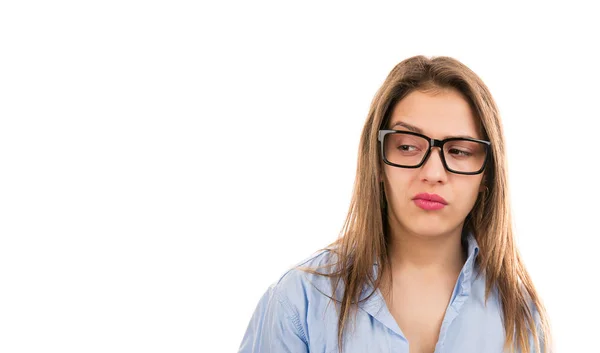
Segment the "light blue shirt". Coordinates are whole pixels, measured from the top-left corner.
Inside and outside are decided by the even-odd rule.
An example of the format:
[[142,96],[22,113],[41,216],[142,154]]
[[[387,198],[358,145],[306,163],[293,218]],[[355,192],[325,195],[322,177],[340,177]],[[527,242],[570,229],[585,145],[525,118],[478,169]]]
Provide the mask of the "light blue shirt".
[[[292,268],[271,285],[259,301],[242,341],[239,353],[298,353],[303,352],[336,353],[338,349],[337,340],[338,317],[333,302],[327,305],[330,299],[318,291],[331,295],[331,286],[327,277],[311,274]],[[483,275],[477,276],[478,272],[474,264],[480,248],[471,233],[467,235],[468,257],[459,275],[443,320],[434,353],[501,353],[505,337],[502,319],[502,308],[495,286],[484,306],[485,279]],[[380,352],[409,353],[409,342],[388,309],[379,289],[370,298],[359,305],[356,320],[356,330],[352,332],[351,325],[346,329],[343,347],[345,353],[356,352]],[[321,250],[297,265],[313,267],[327,263],[333,254],[327,250]],[[369,286],[363,299],[373,290]],[[376,276],[378,263],[374,263],[374,272]],[[341,292],[338,288],[337,299],[341,298]]]

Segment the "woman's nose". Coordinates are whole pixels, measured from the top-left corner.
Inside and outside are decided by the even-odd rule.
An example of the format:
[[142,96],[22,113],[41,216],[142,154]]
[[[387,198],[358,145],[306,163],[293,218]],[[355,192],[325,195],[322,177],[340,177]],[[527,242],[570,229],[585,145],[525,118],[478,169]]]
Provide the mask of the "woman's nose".
[[422,170],[423,178],[433,182],[446,181],[447,175],[443,162],[440,149],[435,147],[430,150],[429,155],[424,163],[421,168]]

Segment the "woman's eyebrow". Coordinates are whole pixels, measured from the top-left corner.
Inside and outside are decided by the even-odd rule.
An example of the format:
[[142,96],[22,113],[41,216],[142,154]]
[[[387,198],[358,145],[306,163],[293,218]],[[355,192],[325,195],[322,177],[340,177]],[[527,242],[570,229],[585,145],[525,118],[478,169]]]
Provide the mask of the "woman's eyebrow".
[[423,134],[423,130],[417,127],[401,121],[398,121],[392,125],[391,128],[392,129],[393,129],[397,126],[401,126],[410,131],[418,133]]
[[[423,130],[417,127],[407,123],[400,121],[395,122],[397,123],[392,124],[391,129],[393,129],[397,126],[400,126],[410,131],[422,134],[424,134]],[[450,136],[446,136],[442,139],[453,138],[467,138],[476,139],[478,138],[472,136],[466,135],[452,135]]]

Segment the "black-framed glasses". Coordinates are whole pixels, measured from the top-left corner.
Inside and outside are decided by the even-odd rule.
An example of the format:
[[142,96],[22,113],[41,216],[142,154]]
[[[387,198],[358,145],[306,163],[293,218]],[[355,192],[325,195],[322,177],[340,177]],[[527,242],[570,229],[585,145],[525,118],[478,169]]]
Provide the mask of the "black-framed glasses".
[[485,168],[489,153],[491,142],[479,139],[455,137],[440,140],[434,139],[422,134],[409,131],[387,130],[379,130],[378,137],[380,144],[382,158],[385,163],[392,166],[404,168],[419,168],[425,163],[431,152],[432,147],[439,147],[441,151],[441,159],[444,166],[447,171],[458,174],[474,175],[482,173]]

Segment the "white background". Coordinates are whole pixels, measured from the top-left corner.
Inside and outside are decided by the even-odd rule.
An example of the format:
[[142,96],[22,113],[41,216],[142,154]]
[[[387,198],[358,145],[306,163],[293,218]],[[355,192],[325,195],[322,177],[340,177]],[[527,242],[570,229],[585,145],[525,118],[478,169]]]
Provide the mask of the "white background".
[[568,6],[541,4],[490,7],[477,4],[391,3],[364,5],[317,2],[221,2],[217,5],[177,1],[5,1],[0,8],[0,352],[236,352],[259,297],[286,269],[335,239],[347,213],[354,177],[359,137],[373,95],[395,64],[414,54],[454,56],[475,71],[489,87],[500,108],[506,133],[512,201],[519,249],[550,313],[559,352],[593,352],[598,342],[598,187],[598,35],[600,31],[595,10],[571,0]]

